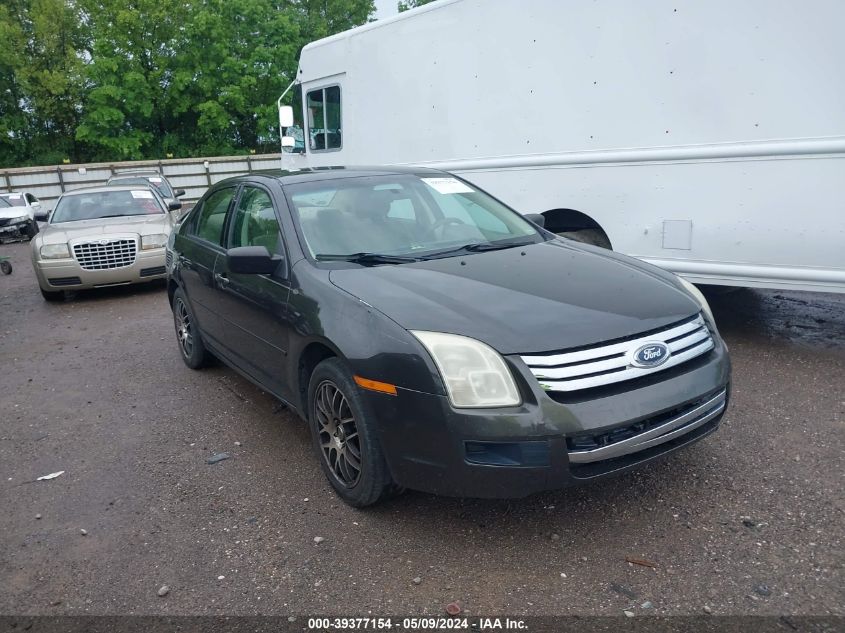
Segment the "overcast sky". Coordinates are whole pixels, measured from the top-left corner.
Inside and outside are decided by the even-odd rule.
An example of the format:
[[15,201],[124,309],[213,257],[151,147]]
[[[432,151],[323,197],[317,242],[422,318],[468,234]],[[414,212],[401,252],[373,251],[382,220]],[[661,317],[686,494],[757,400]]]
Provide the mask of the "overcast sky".
[[375,0],[376,8],[376,18],[379,19],[393,15],[397,13],[397,8],[398,0]]

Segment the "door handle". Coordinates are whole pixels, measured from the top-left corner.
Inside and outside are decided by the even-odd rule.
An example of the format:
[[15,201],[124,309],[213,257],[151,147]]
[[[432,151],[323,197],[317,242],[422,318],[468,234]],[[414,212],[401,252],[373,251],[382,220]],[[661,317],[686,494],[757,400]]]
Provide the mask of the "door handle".
[[225,286],[231,281],[225,274],[219,273],[214,273],[214,280],[221,285]]

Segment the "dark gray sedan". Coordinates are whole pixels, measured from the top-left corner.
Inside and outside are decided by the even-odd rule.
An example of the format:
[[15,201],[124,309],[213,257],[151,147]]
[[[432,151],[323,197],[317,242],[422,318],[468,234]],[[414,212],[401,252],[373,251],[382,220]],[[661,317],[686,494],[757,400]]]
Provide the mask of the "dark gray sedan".
[[331,485],[348,504],[365,507],[404,487],[452,496],[513,497],[587,481],[640,465],[704,437],[717,428],[728,404],[730,361],[704,297],[692,285],[674,275],[631,258],[561,238],[542,229],[542,217],[521,215],[472,185],[448,173],[415,168],[337,169],[265,173],[230,179],[212,186],[170,238],[167,252],[170,298],[180,352],[188,367],[199,368],[215,356],[290,406],[310,427],[316,454]]

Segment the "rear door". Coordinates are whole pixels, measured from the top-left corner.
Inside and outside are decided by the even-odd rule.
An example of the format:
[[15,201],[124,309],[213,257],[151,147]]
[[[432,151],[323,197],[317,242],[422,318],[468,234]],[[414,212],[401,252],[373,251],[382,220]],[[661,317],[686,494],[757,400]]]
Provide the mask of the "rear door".
[[283,258],[274,274],[267,275],[231,273],[226,264],[226,258],[222,256],[216,260],[215,274],[218,290],[217,303],[225,332],[224,336],[227,352],[241,368],[278,395],[289,399],[292,393],[285,380],[290,330],[290,320],[287,309],[290,286],[287,276],[287,255],[280,229],[278,210],[270,191],[257,184],[245,184],[230,219],[226,244],[228,248],[244,246],[265,246],[270,254]]
[[204,336],[215,346],[220,347],[223,334],[218,308],[215,304],[215,281],[214,276],[215,264],[218,258],[225,255],[223,244],[227,214],[237,192],[237,186],[230,186],[213,192],[199,203],[200,207],[176,237],[175,251],[178,255],[183,289],[186,294]]

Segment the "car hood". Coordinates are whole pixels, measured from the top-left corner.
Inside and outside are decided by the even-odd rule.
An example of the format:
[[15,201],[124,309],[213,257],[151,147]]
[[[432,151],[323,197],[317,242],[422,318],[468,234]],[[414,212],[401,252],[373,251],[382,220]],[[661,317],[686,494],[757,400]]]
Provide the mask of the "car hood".
[[503,354],[544,352],[593,344],[638,334],[663,327],[698,313],[701,309],[697,302],[657,271],[633,259],[570,245],[560,240],[527,246],[408,264],[332,270],[329,276],[332,283],[380,311],[406,329],[453,333],[481,340]]
[[141,235],[162,234],[168,234],[171,229],[171,222],[166,214],[126,216],[116,218],[105,218],[55,224],[47,224],[41,230],[39,237],[43,244],[64,243],[81,238],[100,237],[116,234],[125,234],[129,233]]
[[0,207],[0,219],[7,219],[20,217],[25,216],[29,216],[29,209],[26,207]]

